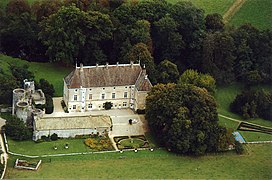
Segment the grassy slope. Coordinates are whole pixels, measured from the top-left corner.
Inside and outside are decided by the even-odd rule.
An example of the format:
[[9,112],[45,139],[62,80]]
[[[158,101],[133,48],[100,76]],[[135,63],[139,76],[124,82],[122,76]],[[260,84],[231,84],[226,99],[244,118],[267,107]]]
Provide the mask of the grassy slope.
[[247,0],[243,6],[241,8],[234,16],[230,21],[230,24],[237,26],[239,26],[245,23],[250,23],[255,26],[261,29],[265,29],[267,28],[271,29],[272,27],[271,14],[272,16],[272,1],[270,0]]
[[[198,178],[229,179],[271,179],[272,148],[272,144],[267,144],[263,145],[247,145],[249,154],[247,154],[240,156],[230,152],[225,154],[211,155],[200,157],[176,156],[162,150],[157,150],[153,152],[147,151],[141,151],[137,153],[131,152],[124,152],[122,155],[118,153],[97,154],[71,157],[61,157],[48,159],[44,159],[40,169],[36,172],[24,170],[17,170],[13,168],[15,157],[10,157],[13,158],[9,161],[7,173],[5,178],[14,178],[18,179],[25,178],[46,178],[50,179],[69,178],[75,179],[82,178],[90,178],[94,179],[98,178],[109,179],[114,179],[118,178],[127,179],[138,178],[142,179],[147,178],[163,179],[167,178],[200,179]],[[121,155],[123,158],[119,159]]]
[[26,64],[29,65],[29,70],[33,72],[37,81],[42,78],[46,79],[47,80],[54,85],[55,91],[56,91],[55,96],[62,96],[63,92],[63,78],[72,70],[71,68],[63,67],[60,66],[52,63],[41,63],[24,61],[19,59],[3,55],[0,54],[0,68],[5,69],[3,70],[7,73],[11,73],[9,71],[9,64],[7,63],[14,63],[17,65],[22,65]]

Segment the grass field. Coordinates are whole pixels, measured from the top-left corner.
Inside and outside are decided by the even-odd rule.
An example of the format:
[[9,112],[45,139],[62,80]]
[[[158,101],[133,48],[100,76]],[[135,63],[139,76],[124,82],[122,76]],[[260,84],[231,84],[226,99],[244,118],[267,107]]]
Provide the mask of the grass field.
[[256,27],[260,29],[272,29],[272,23],[271,19],[272,11],[272,1],[270,0],[247,0],[243,6],[241,8],[234,16],[230,21],[230,25],[231,24],[235,26],[239,26],[245,23],[250,23]]
[[200,157],[178,156],[167,152],[163,150],[155,150],[154,152],[146,151],[140,151],[137,153],[132,152],[116,153],[97,154],[87,155],[82,155],[70,157],[58,157],[43,159],[43,161],[40,169],[36,172],[25,170],[17,170],[13,168],[16,157],[12,156],[9,162],[6,177],[8,179],[24,179],[28,178],[35,179],[39,178],[54,179],[64,178],[75,179],[83,178],[94,179],[100,178],[107,179],[145,179],[143,178],[166,179],[178,178],[187,179],[260,179],[271,179],[272,177],[271,170],[272,158],[272,144],[260,145],[247,145],[248,152],[244,155],[237,155],[233,152],[223,153],[216,155],[209,155]]
[[10,73],[9,70],[9,64],[7,63],[13,63],[17,65],[22,65],[26,64],[29,65],[29,70],[33,72],[35,76],[35,80],[39,82],[39,79],[43,78],[47,80],[54,85],[55,91],[56,91],[55,95],[56,97],[61,96],[62,96],[63,92],[63,78],[67,75],[72,71],[72,68],[63,67],[59,65],[57,65],[53,63],[46,63],[30,62],[26,61],[16,58],[14,58],[0,54],[0,68],[2,68],[6,73]]
[[[29,155],[34,156],[53,154],[63,154],[81,152],[90,152],[94,150],[92,150],[84,144],[84,139],[60,139],[56,141],[44,142],[37,143],[33,141],[29,140],[30,141],[16,141],[9,139],[8,138],[9,150],[12,152]],[[69,148],[65,150],[64,146],[68,143]],[[55,151],[54,146],[58,147]]]

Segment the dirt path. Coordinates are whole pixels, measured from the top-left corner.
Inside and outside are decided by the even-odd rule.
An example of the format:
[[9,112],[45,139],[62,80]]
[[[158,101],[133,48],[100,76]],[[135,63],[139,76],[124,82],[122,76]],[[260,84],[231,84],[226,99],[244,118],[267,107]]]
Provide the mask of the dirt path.
[[223,20],[226,25],[232,17],[236,14],[246,1],[247,0],[236,0],[232,5],[223,16]]
[[[236,119],[225,116],[221,114],[218,114],[218,116],[223,118],[228,119],[232,121],[238,122],[241,123],[239,122],[244,122],[246,121],[243,121]],[[255,125],[262,127],[271,129],[271,127],[263,126],[261,125],[248,122],[245,122],[248,124]]]

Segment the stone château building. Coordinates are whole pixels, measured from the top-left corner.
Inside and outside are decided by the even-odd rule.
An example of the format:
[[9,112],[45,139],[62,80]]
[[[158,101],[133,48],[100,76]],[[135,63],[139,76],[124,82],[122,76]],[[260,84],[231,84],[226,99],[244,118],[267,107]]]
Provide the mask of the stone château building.
[[150,82],[146,73],[146,69],[141,67],[140,64],[133,64],[132,62],[129,64],[120,64],[110,65],[107,63],[106,65],[86,66],[82,64],[74,69],[68,76],[64,78],[64,89],[63,98],[68,108],[69,112],[82,112],[94,110],[98,110],[103,109],[103,104],[106,102],[110,102],[113,104],[113,108],[130,108],[134,110],[141,109],[145,109],[145,101],[147,94],[150,90],[152,86],[151,82]]

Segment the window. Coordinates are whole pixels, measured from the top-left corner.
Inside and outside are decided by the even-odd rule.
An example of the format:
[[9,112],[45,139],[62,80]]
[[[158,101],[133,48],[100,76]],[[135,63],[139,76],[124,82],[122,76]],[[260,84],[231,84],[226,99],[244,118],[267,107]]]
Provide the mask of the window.
[[92,94],[89,94],[89,100],[93,99],[92,98]]
[[76,109],[76,105],[73,105],[73,109]]
[[102,94],[101,97],[103,99],[105,99],[105,94]]
[[92,108],[92,104],[88,104],[88,109],[91,109]]
[[74,101],[77,101],[77,95],[74,95]]
[[127,98],[127,92],[124,92],[124,98]]
[[105,88],[102,89],[105,90]]
[[115,93],[112,93],[112,99],[115,99]]
[[115,87],[112,88],[115,89]]
[[123,102],[123,106],[126,107],[127,106],[127,102]]
[[73,90],[76,92],[77,92],[77,89]]

